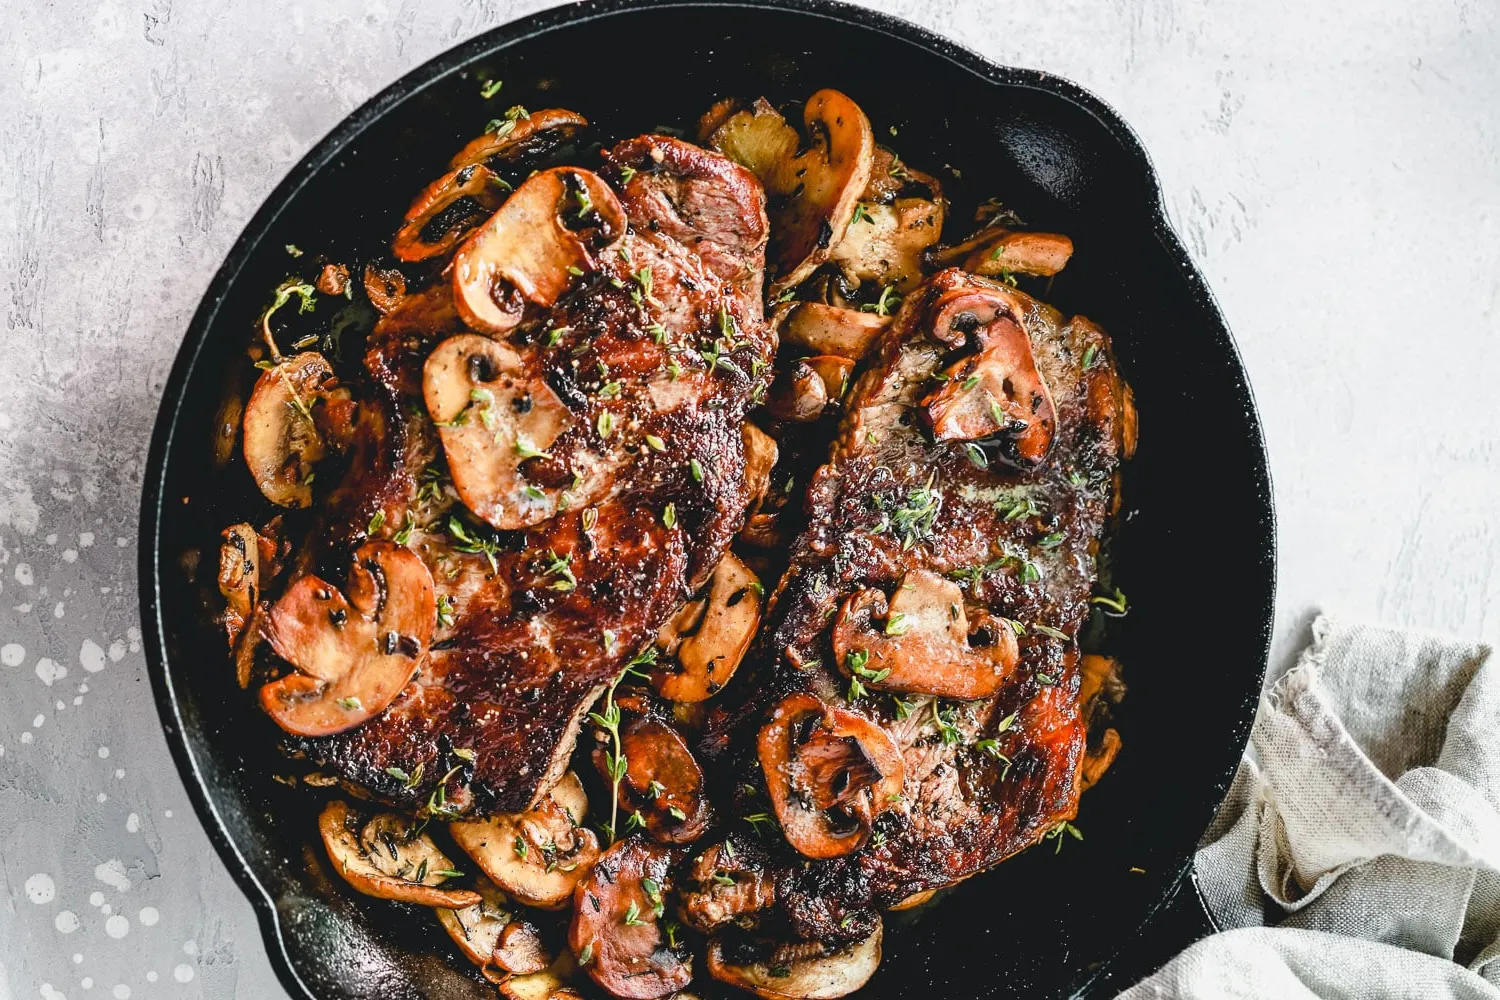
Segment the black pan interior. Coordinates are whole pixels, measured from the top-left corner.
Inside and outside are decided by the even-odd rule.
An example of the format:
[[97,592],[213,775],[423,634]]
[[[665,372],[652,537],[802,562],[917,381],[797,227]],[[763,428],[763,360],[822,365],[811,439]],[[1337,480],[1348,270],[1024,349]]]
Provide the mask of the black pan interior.
[[[571,107],[592,119],[592,137],[607,141],[664,126],[686,129],[713,98],[728,94],[796,101],[824,85],[845,90],[866,109],[880,136],[916,166],[941,175],[963,214],[979,199],[997,194],[1030,224],[1071,234],[1079,251],[1048,296],[1065,311],[1083,312],[1109,329],[1140,405],[1141,447],[1125,478],[1126,520],[1110,559],[1133,610],[1109,628],[1103,647],[1125,661],[1130,692],[1120,721],[1125,751],[1107,779],[1085,797],[1077,824],[1085,839],[1035,848],[914,915],[892,919],[883,967],[863,995],[1026,997],[1067,995],[1085,987],[1113,955],[1128,950],[1183,871],[1243,748],[1264,670],[1274,586],[1274,530],[1263,443],[1245,376],[1221,316],[1164,218],[1151,169],[1129,129],[1091,96],[1041,73],[1001,69],[906,24],[821,1],[770,5],[638,3],[585,4],[549,12],[486,34],[411,74],[350,118],[298,166],[253,221],[219,273],[192,324],[169,384],[152,448],[142,523],[142,589],[153,679],[172,748],[216,845],[260,911],[272,957],[292,993],[331,998],[492,997],[427,914],[356,896],[341,887],[317,844],[312,797],[274,782],[269,726],[236,687],[192,570],[198,553],[209,581],[220,528],[268,512],[237,462],[220,472],[211,460],[216,412],[226,391],[254,378],[243,352],[253,321],[288,268],[286,244],[348,260],[380,253],[411,196],[439,173],[454,150],[509,104]],[[481,99],[481,81],[503,79],[502,97]]]

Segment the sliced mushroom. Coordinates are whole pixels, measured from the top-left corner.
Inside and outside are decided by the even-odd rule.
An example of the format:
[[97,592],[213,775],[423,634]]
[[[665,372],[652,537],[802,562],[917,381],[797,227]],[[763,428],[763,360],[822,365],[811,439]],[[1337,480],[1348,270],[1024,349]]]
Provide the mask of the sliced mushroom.
[[877,919],[875,930],[863,940],[836,950],[817,942],[807,942],[777,947],[764,944],[743,943],[719,937],[710,942],[707,959],[709,971],[714,978],[771,1000],[834,1000],[864,987],[880,964],[883,928]]
[[551,518],[560,508],[563,489],[530,480],[525,473],[529,463],[541,461],[556,439],[574,422],[570,412],[526,358],[510,345],[473,334],[460,334],[443,341],[429,357],[423,368],[423,391],[428,412],[437,426],[455,488],[466,507],[498,530],[525,528]]
[[1071,240],[1063,234],[1013,230],[1001,220],[991,223],[957,245],[934,247],[926,253],[926,261],[929,267],[960,266],[971,273],[1002,277],[1010,275],[1052,276],[1062,270],[1070,258],[1073,248]]
[[1098,746],[1087,748],[1080,766],[1080,791],[1087,790],[1100,780],[1114,762],[1123,743],[1118,731],[1113,728],[1106,728],[1098,739]]
[[789,844],[808,858],[825,859],[843,856],[861,847],[869,837],[875,818],[898,800],[905,778],[904,761],[892,738],[863,715],[826,704],[811,693],[789,695],[778,704],[758,735],[758,754],[775,812]]
[[241,689],[248,686],[256,648],[261,641],[260,628],[264,615],[261,599],[264,581],[269,574],[263,573],[263,562],[268,561],[272,553],[262,551],[275,543],[261,537],[249,524],[240,523],[225,529],[221,546],[218,585],[221,595],[227,600],[223,619],[229,644],[235,658],[237,679]]
[[970,619],[958,584],[927,569],[912,569],[903,574],[889,599],[879,590],[865,587],[846,598],[834,622],[832,644],[839,669],[872,690],[929,694],[937,697],[970,700],[992,696],[1013,673],[1020,657],[1014,631],[1004,621],[981,609]]
[[1017,465],[1030,468],[1044,461],[1056,432],[1057,414],[1050,391],[1037,367],[1018,303],[1002,290],[968,288],[950,292],[938,302],[930,334],[934,339],[958,347],[970,338],[978,349],[943,371],[943,384],[918,403],[937,440],[965,442],[997,437],[1003,457]]
[[971,273],[983,276],[1000,277],[1011,275],[1052,276],[1061,271],[1071,258],[1073,247],[1071,239],[1065,235],[1053,233],[1028,232],[999,229],[992,230],[989,238],[977,246],[965,257],[961,266]]
[[940,238],[944,217],[942,203],[920,198],[903,197],[888,204],[870,204],[862,202],[844,237],[832,249],[831,260],[849,281],[856,283],[872,282],[881,286],[892,285],[903,294],[912,291],[923,280],[924,252]]
[[759,508],[770,488],[770,475],[780,455],[776,440],[753,424],[746,422],[741,429],[745,455],[744,466],[745,480],[749,489],[750,501],[747,509],[752,513]]
[[1080,790],[1085,790],[1096,783],[1114,762],[1123,744],[1119,731],[1107,726],[1111,714],[1111,708],[1123,699],[1126,691],[1119,662],[1111,658],[1094,654],[1086,654],[1081,657],[1078,699],[1081,716],[1087,721],[1088,737],[1080,767]]
[[[702,835],[711,820],[704,773],[680,733],[665,721],[647,716],[636,716],[623,726],[621,732],[621,751],[627,767],[619,786],[619,803],[624,816],[634,816],[652,838],[665,843],[690,843]],[[609,752],[601,744],[593,750],[593,761],[602,779],[609,783]]]
[[822,415],[829,402],[828,390],[822,377],[802,358],[791,363],[778,375],[769,392],[766,405],[771,414],[779,419],[799,423],[813,422]]
[[595,983],[613,995],[630,1000],[654,1000],[686,987],[693,977],[689,951],[674,942],[674,934],[664,933],[666,898],[671,888],[672,851],[637,836],[616,843],[605,853],[575,893],[573,918],[569,932],[570,949]]
[[596,270],[598,255],[619,241],[626,229],[626,215],[612,189],[594,172],[574,167],[558,167],[533,174],[502,204],[498,211],[464,242],[453,258],[454,303],[463,319],[474,330],[503,337],[520,322],[525,301],[549,307],[569,288],[578,272]]
[[499,815],[488,819],[450,823],[449,831],[454,840],[498,886],[520,902],[546,910],[565,907],[579,881],[584,878],[599,856],[597,835],[582,825],[587,813],[587,798],[577,775],[568,771],[541,802],[525,812]]
[[499,994],[507,1000],[581,1000],[581,995],[566,984],[575,979],[578,969],[571,953],[564,947],[546,970],[537,973],[508,976],[498,982]]
[[440,908],[435,912],[438,920],[465,956],[482,968],[490,966],[501,934],[515,917],[517,908],[503,892],[488,879],[481,875],[474,878],[474,889],[480,898],[478,902],[458,909]]
[[273,503],[289,508],[306,508],[312,503],[311,473],[318,462],[326,455],[327,447],[316,420],[313,410],[338,383],[328,362],[317,352],[304,352],[282,361],[260,374],[243,417],[243,451],[247,467],[263,495]]
[[418,195],[406,213],[404,224],[394,239],[392,251],[398,259],[410,262],[420,261],[448,252],[480,221],[499,207],[505,198],[505,183],[484,165],[472,164],[451,171],[432,183]]
[[311,573],[296,580],[272,608],[263,630],[274,651],[298,670],[264,686],[259,693],[262,706],[283,729],[302,736],[326,736],[352,728],[383,712],[414,674],[427,652],[436,618],[435,584],[424,562],[408,549],[384,540],[367,542],[354,552],[345,593]]
[[365,267],[363,281],[365,292],[372,305],[383,315],[391,313],[402,301],[406,295],[406,282],[404,274],[395,268],[382,267],[371,261]]
[[817,302],[802,302],[794,305],[779,328],[782,341],[805,348],[817,355],[837,355],[857,361],[863,357],[879,336],[890,324],[894,317]]
[[450,162],[450,169],[457,171],[467,166],[486,163],[513,164],[528,158],[542,155],[570,140],[589,123],[583,116],[565,109],[542,109],[524,114],[509,114],[494,128],[468,143]]
[[711,135],[709,145],[752,171],[765,186],[774,206],[770,211],[777,276],[767,292],[771,299],[803,280],[829,257],[832,247],[843,239],[860,197],[870,178],[874,151],[873,134],[867,117],[854,101],[838,91],[826,89],[813,94],[804,107],[803,120],[807,136],[805,147],[800,136],[765,99],[728,117]]
[[903,911],[917,908],[931,901],[936,895],[936,889],[929,889],[912,894],[889,908],[894,912]]
[[390,813],[378,814],[365,821],[345,803],[336,799],[325,806],[319,818],[319,827],[326,850],[340,875],[358,891],[375,897],[449,909],[460,909],[482,903],[481,894],[470,890],[441,888],[443,883],[454,876],[453,864],[409,818]]
[[831,402],[842,400],[849,387],[855,363],[849,358],[836,355],[819,355],[803,359],[804,363],[818,374],[824,385],[826,398]]
[[706,595],[689,603],[660,630],[658,643],[672,660],[653,673],[652,684],[663,697],[680,702],[702,702],[721,691],[739,667],[760,622],[761,588],[760,582],[739,557],[727,552],[713,572]]
[[315,287],[318,291],[331,296],[344,295],[348,292],[350,277],[347,265],[338,263],[328,263],[321,268],[315,283]]

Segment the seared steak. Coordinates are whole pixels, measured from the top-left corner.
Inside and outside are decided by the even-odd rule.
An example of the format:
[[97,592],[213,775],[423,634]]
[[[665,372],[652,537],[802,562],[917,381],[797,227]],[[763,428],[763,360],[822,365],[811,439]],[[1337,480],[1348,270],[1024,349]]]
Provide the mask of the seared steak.
[[[368,344],[362,409],[349,472],[332,497],[315,539],[318,563],[327,570],[368,537],[408,543],[432,572],[440,620],[429,655],[417,675],[382,715],[336,736],[292,739],[292,747],[340,778],[394,805],[451,815],[519,810],[537,800],[565,768],[583,712],[688,594],[704,582],[743,523],[747,502],[741,422],[768,378],[775,336],[763,320],[760,292],[767,234],[763,192],[752,176],[719,155],[671,138],[643,135],[606,151],[603,175],[615,192],[629,226],[548,308],[531,302],[502,347],[519,367],[513,395],[474,389],[471,404],[438,429],[423,407],[424,365],[442,341],[465,330],[449,279],[409,297],[379,323]],[[483,426],[496,440],[550,405],[555,438],[532,455],[520,433],[503,441],[519,471],[519,497],[550,497],[558,514],[513,530],[493,530],[457,505],[440,432]],[[468,377],[489,379],[497,342],[466,333]],[[591,205],[579,194],[579,224],[590,224]]]
[[[854,390],[830,458],[814,477],[807,500],[809,524],[795,543],[752,660],[756,672],[745,703],[713,718],[702,746],[708,756],[739,755],[774,705],[798,704],[793,695],[810,692],[829,706],[833,734],[859,732],[833,718],[851,710],[875,722],[898,748],[905,772],[901,795],[863,807],[874,814],[861,846],[825,860],[808,860],[777,837],[771,874],[755,876],[756,890],[693,899],[701,927],[771,905],[764,881],[775,878],[775,905],[798,935],[827,942],[854,941],[870,932],[874,913],[924,890],[952,885],[1030,846],[1076,812],[1086,727],[1080,717],[1078,631],[1087,618],[1098,545],[1115,501],[1115,472],[1134,439],[1128,397],[1102,330],[1080,316],[1069,321],[1023,292],[954,270],[941,271],[910,295]],[[783,820],[847,800],[862,768],[872,789],[891,772],[863,740],[826,801],[805,793],[777,806]],[[759,769],[741,756],[738,815],[768,812],[760,772],[781,781],[787,760],[767,761],[763,742]],[[1027,342],[1042,384],[1027,386],[1018,368],[986,369],[981,362],[994,357],[1010,365]],[[994,395],[976,408],[967,401],[995,378]],[[963,691],[943,699],[920,693],[922,689]],[[991,418],[1001,434],[982,433]]]

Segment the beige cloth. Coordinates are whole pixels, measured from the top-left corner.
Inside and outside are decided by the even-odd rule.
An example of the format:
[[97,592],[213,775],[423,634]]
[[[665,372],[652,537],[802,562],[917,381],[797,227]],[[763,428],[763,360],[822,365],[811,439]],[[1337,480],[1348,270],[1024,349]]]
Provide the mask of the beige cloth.
[[1314,642],[1262,701],[1248,752],[1224,805],[1201,845],[1194,865],[1202,894],[1222,932],[1206,938],[1121,996],[1122,1000],[1236,998],[1500,999],[1500,665],[1485,644],[1404,630],[1343,623],[1324,617],[1313,624]]

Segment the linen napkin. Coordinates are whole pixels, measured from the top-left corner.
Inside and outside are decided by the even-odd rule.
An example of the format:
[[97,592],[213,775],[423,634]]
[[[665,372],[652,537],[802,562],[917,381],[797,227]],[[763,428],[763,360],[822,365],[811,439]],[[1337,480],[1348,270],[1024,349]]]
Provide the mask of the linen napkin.
[[1487,645],[1473,641],[1320,617],[1313,625],[1313,643],[1262,699],[1250,746],[1224,805],[1197,852],[1195,871],[1204,900],[1221,931],[1195,944],[1150,977],[1120,995],[1120,1000],[1254,998],[1500,1000],[1500,668]]

